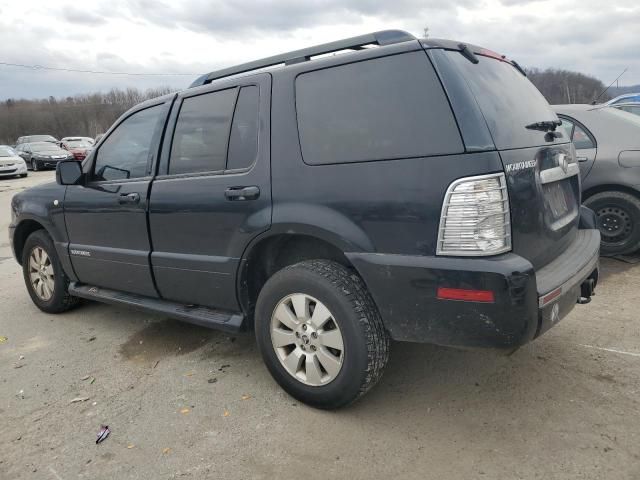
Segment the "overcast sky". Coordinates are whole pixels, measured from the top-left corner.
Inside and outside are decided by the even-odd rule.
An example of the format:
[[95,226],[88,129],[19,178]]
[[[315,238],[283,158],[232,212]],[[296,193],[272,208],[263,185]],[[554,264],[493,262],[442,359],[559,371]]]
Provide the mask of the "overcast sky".
[[27,69],[0,65],[0,98],[63,96],[125,86],[144,88],[158,86],[185,87],[200,73],[273,54],[381,29],[397,28],[422,36],[424,27],[429,27],[429,36],[466,41],[500,52],[526,66],[566,68],[594,75],[608,84],[626,67],[630,69],[621,79],[620,85],[640,84],[640,0],[541,0],[462,0],[455,2],[431,0],[77,0],[73,2],[42,0],[0,0],[0,62],[75,69],[145,73],[189,73],[185,76],[131,76],[86,74]]

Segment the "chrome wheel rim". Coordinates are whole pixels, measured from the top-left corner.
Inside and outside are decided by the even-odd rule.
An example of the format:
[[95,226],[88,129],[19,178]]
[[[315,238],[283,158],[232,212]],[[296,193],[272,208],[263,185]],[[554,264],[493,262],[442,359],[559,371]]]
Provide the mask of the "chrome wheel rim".
[[299,292],[285,297],[278,302],[271,317],[270,332],[273,348],[281,364],[288,373],[302,383],[311,386],[323,386],[335,380],[342,368],[344,357],[344,340],[340,329],[333,315],[323,303],[311,296]]
[[46,301],[50,300],[54,292],[55,283],[54,270],[50,258],[47,253],[43,248],[37,246],[33,248],[29,257],[29,276],[32,288],[35,293],[41,300]]

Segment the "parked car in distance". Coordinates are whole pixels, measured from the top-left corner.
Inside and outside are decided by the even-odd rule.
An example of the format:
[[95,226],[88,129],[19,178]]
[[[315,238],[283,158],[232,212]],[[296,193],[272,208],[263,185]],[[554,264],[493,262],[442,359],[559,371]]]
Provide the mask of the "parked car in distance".
[[95,143],[95,139],[90,137],[78,136],[75,136],[71,137],[64,137],[59,141],[64,142],[71,140],[71,139],[84,141],[92,145]]
[[23,136],[19,137],[16,143],[16,146],[20,144],[26,143],[43,142],[48,142],[57,143],[58,141],[56,138],[50,135],[30,135],[28,136]]
[[613,105],[633,103],[640,103],[640,93],[626,93],[628,94],[623,94],[616,97],[604,103],[604,104],[609,106]]
[[630,253],[640,249],[640,117],[613,107],[605,106],[579,105],[555,105],[554,109],[563,122],[563,128],[574,143],[578,157],[582,179],[583,203],[596,213],[598,226],[601,233],[601,250],[604,254],[611,255]]
[[383,31],[283,54],[208,74],[182,92],[150,100],[131,109],[118,120],[84,162],[60,162],[56,174],[57,184],[39,185],[14,196],[10,240],[33,302],[44,312],[59,313],[73,307],[79,298],[132,306],[230,332],[253,328],[261,355],[275,380],[294,397],[319,408],[338,408],[358,399],[378,381],[389,357],[390,340],[512,351],[546,332],[579,303],[588,303],[597,280],[600,237],[593,212],[580,205],[580,173],[570,139],[554,132],[561,122],[518,65],[489,50],[448,40],[418,39],[402,31]]
[[59,145],[65,150],[71,152],[76,160],[81,161],[85,159],[88,153],[93,147],[93,140],[89,141],[88,137],[65,137],[60,141]]
[[12,147],[5,145],[0,145],[0,177],[16,176],[25,177],[27,176],[27,167],[24,161]]
[[75,159],[74,155],[53,143],[47,142],[35,142],[33,143],[24,143],[17,145],[15,149],[19,156],[24,159],[28,168],[34,171],[50,168],[56,168],[57,164],[62,160],[71,160]]
[[619,104],[611,105],[611,107],[616,108],[620,110],[635,114],[640,116],[640,103],[621,103]]

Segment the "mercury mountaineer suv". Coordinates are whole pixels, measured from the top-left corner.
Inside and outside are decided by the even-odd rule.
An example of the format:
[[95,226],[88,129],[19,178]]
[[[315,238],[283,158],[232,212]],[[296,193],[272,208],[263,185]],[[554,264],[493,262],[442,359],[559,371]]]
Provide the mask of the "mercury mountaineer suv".
[[510,351],[542,335],[580,303],[588,303],[598,279],[599,236],[592,211],[580,206],[580,177],[573,144],[558,128],[559,119],[515,62],[484,48],[446,40],[418,39],[402,31],[382,31],[259,60],[205,75],[184,91],[151,100],[130,109],[109,130],[82,164],[74,161],[59,163],[55,184],[36,186],[13,197],[10,240],[33,302],[44,312],[60,313],[76,305],[81,298],[129,306],[229,332],[253,329],[264,361],[275,380],[295,398],[319,408],[337,408],[356,400],[379,380],[389,356],[390,339],[458,347],[482,347]]

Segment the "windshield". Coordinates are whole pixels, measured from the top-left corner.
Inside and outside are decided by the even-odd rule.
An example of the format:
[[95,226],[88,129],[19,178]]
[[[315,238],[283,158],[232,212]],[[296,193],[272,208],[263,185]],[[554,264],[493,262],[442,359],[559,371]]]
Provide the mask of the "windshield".
[[88,148],[92,146],[93,145],[89,142],[85,140],[69,140],[71,141],[66,141],[65,144],[67,148]]
[[31,150],[34,152],[42,153],[47,152],[60,152],[61,150],[57,145],[48,143],[37,143],[31,145]]
[[17,156],[17,154],[11,147],[5,146],[0,146],[0,157],[8,157]]
[[35,136],[30,136],[28,137],[30,142],[53,142],[57,141],[55,138],[49,135],[33,135]]

